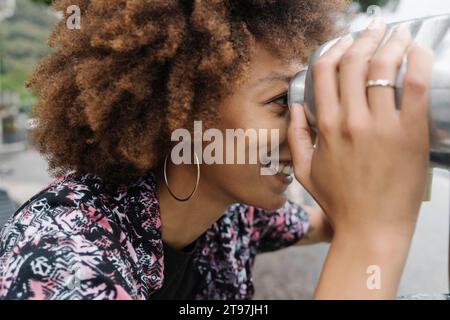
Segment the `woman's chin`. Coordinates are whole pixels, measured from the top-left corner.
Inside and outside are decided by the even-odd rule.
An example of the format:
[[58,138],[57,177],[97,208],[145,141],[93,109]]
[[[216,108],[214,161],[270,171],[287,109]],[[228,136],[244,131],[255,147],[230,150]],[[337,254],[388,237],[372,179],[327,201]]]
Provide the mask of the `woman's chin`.
[[288,200],[287,196],[283,193],[284,194],[276,194],[272,193],[269,197],[269,194],[265,199],[260,202],[262,203],[256,207],[261,208],[266,210],[271,211],[277,210],[284,206],[287,200]]

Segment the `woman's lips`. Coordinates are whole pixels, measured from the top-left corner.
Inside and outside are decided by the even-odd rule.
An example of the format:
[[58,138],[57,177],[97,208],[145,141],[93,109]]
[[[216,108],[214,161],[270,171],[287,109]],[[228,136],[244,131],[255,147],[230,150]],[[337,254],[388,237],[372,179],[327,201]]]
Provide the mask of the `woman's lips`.
[[275,176],[275,178],[279,180],[282,183],[286,185],[290,185],[293,181],[293,175],[286,175],[281,173],[277,173]]
[[269,168],[273,174],[274,178],[275,178],[280,182],[283,184],[288,185],[292,183],[294,179],[293,176],[293,171],[294,173],[292,161],[280,161],[277,167],[273,162],[271,162],[264,167]]

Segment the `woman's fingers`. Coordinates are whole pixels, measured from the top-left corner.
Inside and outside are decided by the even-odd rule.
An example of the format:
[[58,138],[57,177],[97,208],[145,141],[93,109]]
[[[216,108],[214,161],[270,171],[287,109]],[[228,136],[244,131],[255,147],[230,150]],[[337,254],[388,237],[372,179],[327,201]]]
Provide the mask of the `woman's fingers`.
[[[403,61],[403,59],[412,41],[411,33],[406,25],[401,25],[395,29],[395,30],[386,44],[381,48],[377,52],[373,57],[370,64],[369,71],[368,80],[388,80],[395,84],[398,71]],[[386,87],[372,87],[367,89],[368,102],[373,115],[376,117],[381,117],[394,114],[396,109],[395,100],[395,92],[394,88]]]
[[407,71],[404,78],[401,107],[401,120],[408,126],[418,126],[421,124],[427,127],[428,123],[428,109],[429,86],[431,82],[432,74],[432,68],[434,60],[434,54],[431,49],[412,44],[408,51],[408,62]]
[[368,105],[366,93],[366,84],[368,72],[368,63],[376,51],[384,37],[386,26],[380,18],[375,18],[369,26],[354,43],[344,55],[339,65],[340,75],[340,82],[341,104],[344,113],[344,117],[347,118],[351,115],[357,117],[362,114],[368,112]]
[[311,190],[310,174],[311,168],[311,163],[314,151],[314,147],[311,138],[311,131],[302,105],[298,104],[293,104],[291,107],[290,118],[291,116],[288,132],[288,140],[291,153],[293,159],[295,174],[296,177],[307,190]]
[[313,89],[316,102],[317,114],[317,118],[321,120],[326,117],[331,118],[337,118],[335,114],[339,109],[339,89],[337,73],[339,63],[345,53],[354,41],[352,35],[348,35],[342,38],[327,51],[313,64],[312,69]]

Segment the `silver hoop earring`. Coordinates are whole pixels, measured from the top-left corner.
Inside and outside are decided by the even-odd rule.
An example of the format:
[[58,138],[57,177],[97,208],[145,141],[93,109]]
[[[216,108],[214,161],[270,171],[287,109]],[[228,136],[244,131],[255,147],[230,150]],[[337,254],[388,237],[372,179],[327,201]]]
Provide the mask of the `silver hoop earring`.
[[169,186],[167,175],[167,162],[169,155],[170,154],[166,155],[164,163],[164,177],[166,186],[171,196],[176,199],[176,200],[181,202],[185,202],[189,201],[196,192],[199,184],[200,176],[200,165],[198,156],[196,152],[194,150],[194,155],[196,160],[197,170],[197,176],[196,183],[194,189],[191,193],[187,198],[181,198],[177,196],[174,194]]

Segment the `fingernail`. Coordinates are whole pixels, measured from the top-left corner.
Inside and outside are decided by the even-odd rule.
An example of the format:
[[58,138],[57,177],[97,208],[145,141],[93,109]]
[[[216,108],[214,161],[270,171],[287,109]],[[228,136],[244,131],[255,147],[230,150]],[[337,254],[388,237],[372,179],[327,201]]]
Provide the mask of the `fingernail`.
[[383,19],[382,21],[381,17],[375,17],[371,22],[367,28],[369,30],[378,30],[382,28],[384,24]]
[[408,35],[406,34],[410,33],[409,28],[406,24],[401,24],[396,27],[394,33],[395,31],[395,34],[403,36],[404,35]]
[[289,108],[291,112],[294,111],[294,112],[298,110],[298,109],[302,107],[301,104],[297,103],[293,103],[289,105]]
[[352,34],[349,34],[345,36],[340,39],[341,44],[345,44],[344,45],[349,43],[354,40]]

